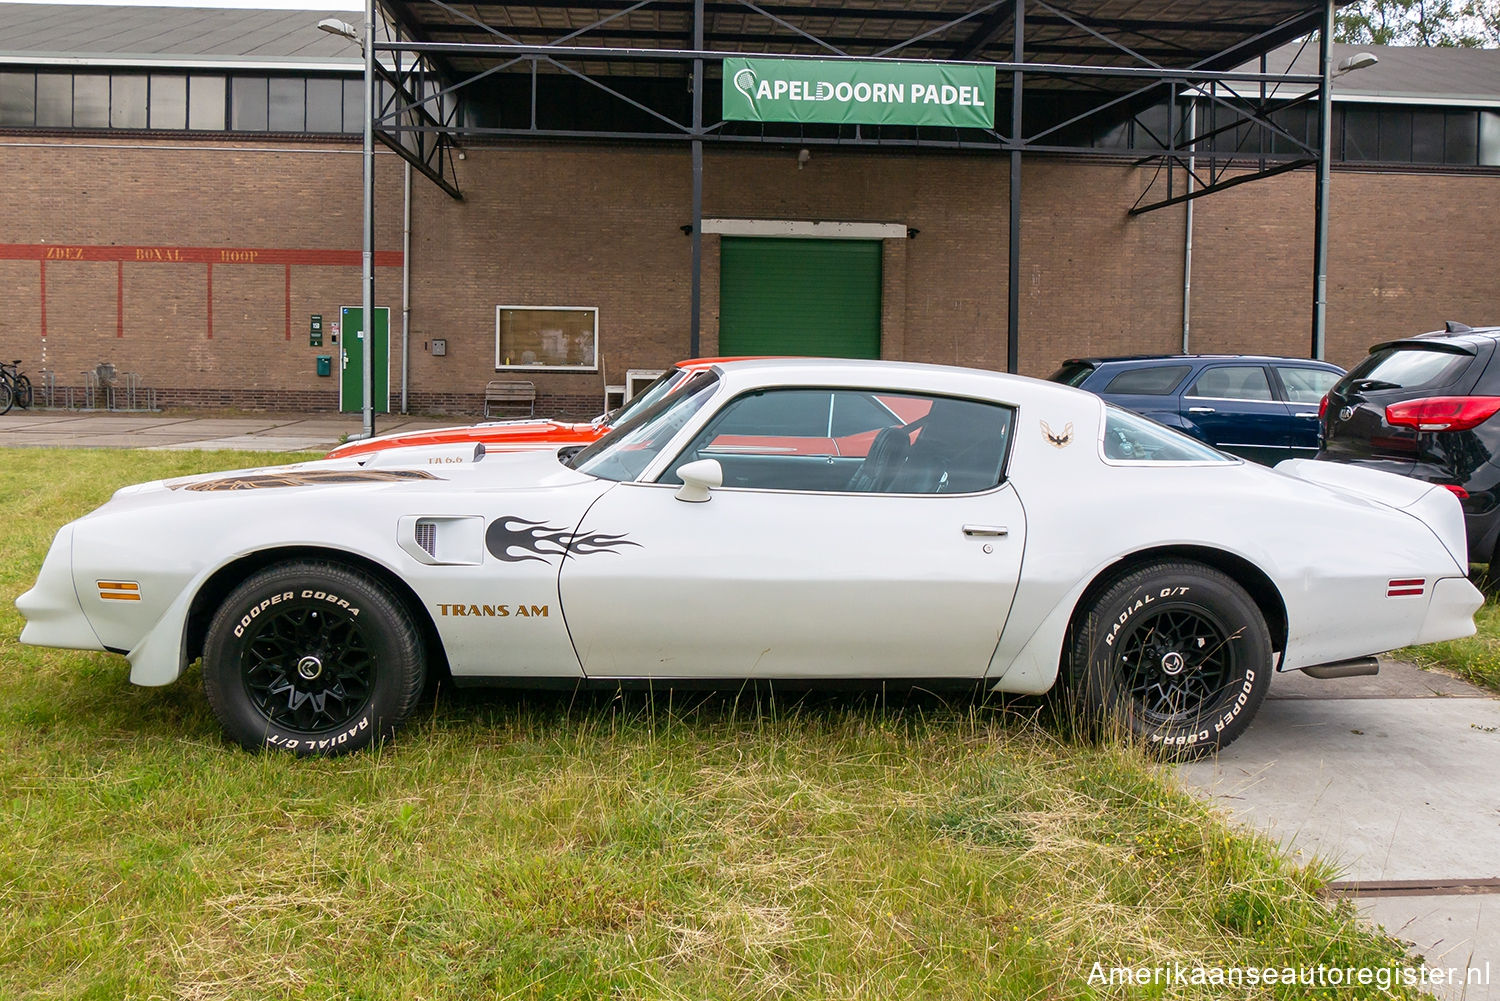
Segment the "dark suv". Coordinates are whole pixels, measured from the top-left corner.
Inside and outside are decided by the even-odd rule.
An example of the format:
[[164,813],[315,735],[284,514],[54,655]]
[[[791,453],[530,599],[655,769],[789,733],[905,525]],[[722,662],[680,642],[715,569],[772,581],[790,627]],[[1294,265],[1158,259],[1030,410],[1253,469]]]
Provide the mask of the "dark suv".
[[1358,464],[1397,473],[1445,486],[1459,498],[1465,514],[1470,560],[1485,564],[1495,557],[1500,524],[1500,417],[1500,360],[1495,360],[1500,327],[1473,328],[1450,322],[1447,329],[1374,345],[1369,355],[1333,387],[1322,406],[1323,445],[1318,459]]
[[1049,379],[1088,390],[1112,402],[1182,431],[1217,448],[1270,466],[1286,458],[1312,458],[1318,448],[1318,404],[1328,389],[1343,375],[1343,369],[1324,361],[1268,356],[1213,355],[1159,355],[1109,358],[1069,359]]

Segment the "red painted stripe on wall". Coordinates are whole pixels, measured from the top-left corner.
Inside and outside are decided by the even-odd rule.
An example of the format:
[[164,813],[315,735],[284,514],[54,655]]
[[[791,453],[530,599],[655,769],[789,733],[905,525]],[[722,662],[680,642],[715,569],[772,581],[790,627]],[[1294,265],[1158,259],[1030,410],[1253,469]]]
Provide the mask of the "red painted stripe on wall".
[[117,262],[117,338],[123,338],[124,334],[123,323],[123,262]]
[[[275,248],[142,246],[113,246],[46,244],[0,244],[0,259],[14,260],[171,263],[247,264],[360,267],[362,262],[360,250]],[[401,251],[376,251],[375,260],[376,267],[399,267],[403,261]]]

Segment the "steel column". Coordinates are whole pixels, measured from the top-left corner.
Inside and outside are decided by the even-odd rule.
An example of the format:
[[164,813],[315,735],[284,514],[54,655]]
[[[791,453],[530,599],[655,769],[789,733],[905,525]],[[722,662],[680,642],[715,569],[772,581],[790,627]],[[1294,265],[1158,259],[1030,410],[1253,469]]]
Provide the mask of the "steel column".
[[1332,73],[1331,50],[1335,12],[1335,0],[1325,0],[1324,17],[1319,44],[1319,74],[1321,78],[1318,109],[1319,127],[1319,151],[1317,161],[1314,264],[1314,301],[1310,358],[1323,359],[1326,352],[1326,312],[1329,194],[1331,159],[1331,87]]
[[[375,0],[365,0],[365,22],[363,38],[364,72],[363,84],[365,108],[362,157],[363,167],[362,311],[361,332],[363,338],[362,359],[362,438],[374,437],[373,379],[374,327],[374,124],[377,112],[375,105]],[[349,331],[342,331],[347,345]]]
[[[1019,334],[1021,226],[1021,147],[1023,132],[1022,112],[1023,75],[1019,68],[1012,73],[1012,93],[1010,139],[1008,265],[1007,334],[1007,353],[1006,372],[1017,373],[1019,365]],[[1015,0],[1014,16],[1013,62],[1019,66],[1023,61],[1024,35],[1024,0]]]
[[[692,160],[691,284],[689,357],[698,358],[701,353],[702,247],[702,219],[703,144],[702,140],[704,67],[702,57],[693,60],[693,95],[691,156]],[[694,0],[693,44],[695,49],[702,50],[704,45],[704,0]]]

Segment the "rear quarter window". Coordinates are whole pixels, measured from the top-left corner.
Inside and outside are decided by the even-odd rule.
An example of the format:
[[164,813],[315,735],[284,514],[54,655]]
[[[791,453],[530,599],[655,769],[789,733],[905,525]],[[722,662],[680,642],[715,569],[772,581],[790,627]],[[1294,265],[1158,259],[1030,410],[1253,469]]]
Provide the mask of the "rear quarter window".
[[1173,365],[1137,368],[1118,373],[1103,389],[1102,393],[1126,395],[1169,395],[1178,387],[1190,370],[1190,365]]

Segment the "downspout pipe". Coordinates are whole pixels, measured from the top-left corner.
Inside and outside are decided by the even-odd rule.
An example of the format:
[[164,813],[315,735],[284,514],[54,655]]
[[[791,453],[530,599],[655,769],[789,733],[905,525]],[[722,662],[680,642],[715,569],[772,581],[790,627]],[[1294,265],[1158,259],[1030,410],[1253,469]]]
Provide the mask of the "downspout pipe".
[[401,414],[408,414],[409,345],[410,325],[410,268],[411,232],[412,167],[410,161],[404,161],[402,258],[402,339],[401,362]]

